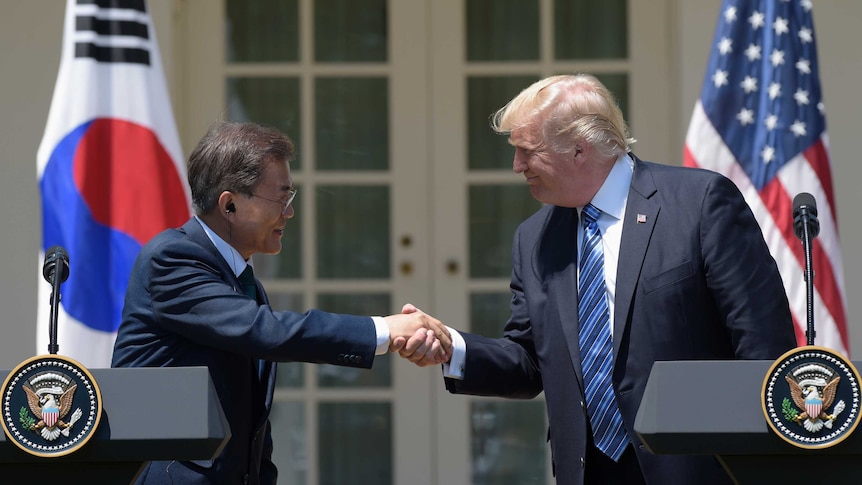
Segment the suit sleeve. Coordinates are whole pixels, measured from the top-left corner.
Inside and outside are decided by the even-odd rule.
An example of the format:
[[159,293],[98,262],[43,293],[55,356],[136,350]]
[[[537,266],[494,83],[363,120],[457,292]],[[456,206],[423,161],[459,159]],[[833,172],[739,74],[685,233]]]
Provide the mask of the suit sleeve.
[[701,234],[707,282],[730,335],[736,357],[743,359],[773,359],[796,346],[795,332],[783,283],[776,264],[763,238],[760,227],[742,195],[733,183],[724,177],[716,177],[707,190],[701,214]]
[[513,266],[510,288],[512,293],[512,299],[510,304],[511,314],[501,338],[494,338],[462,332],[466,345],[466,353],[462,380],[445,378],[446,388],[452,393],[529,399],[539,394],[543,389],[541,375],[537,363],[536,354],[521,272],[528,271],[532,272],[532,268],[524,268],[520,241],[521,229],[514,237],[512,254]]
[[202,257],[194,244],[182,239],[168,243],[140,261],[131,278],[141,278],[146,287],[136,291],[124,320],[147,322],[162,334],[153,336],[143,332],[134,333],[134,338],[144,339],[157,337],[169,347],[172,338],[182,337],[206,346],[271,361],[299,361],[371,368],[376,346],[376,330],[371,317],[335,314],[314,310],[303,313],[275,311],[268,305],[259,305],[225,281],[216,261]]

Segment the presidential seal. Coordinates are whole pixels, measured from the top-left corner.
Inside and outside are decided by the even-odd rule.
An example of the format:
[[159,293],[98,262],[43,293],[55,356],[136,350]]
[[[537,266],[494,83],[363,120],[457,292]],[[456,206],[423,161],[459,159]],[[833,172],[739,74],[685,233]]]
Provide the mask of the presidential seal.
[[101,392],[91,374],[79,363],[67,357],[53,354],[34,357],[25,361],[9,373],[2,386],[2,427],[8,439],[27,453],[42,457],[56,457],[70,454],[84,445],[92,436],[98,425],[102,410]]
[[820,449],[832,446],[846,439],[856,429],[860,414],[860,376],[852,363],[839,354],[829,349],[816,346],[802,346],[787,352],[772,365],[764,380],[762,391],[762,407],[769,427],[780,437],[794,446],[809,449]]

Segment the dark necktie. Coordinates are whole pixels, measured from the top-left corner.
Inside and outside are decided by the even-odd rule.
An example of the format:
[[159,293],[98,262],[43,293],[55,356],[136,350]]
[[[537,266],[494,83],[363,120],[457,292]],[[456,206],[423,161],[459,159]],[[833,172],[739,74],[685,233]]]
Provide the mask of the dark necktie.
[[[247,296],[257,301],[257,291],[255,282],[253,269],[251,265],[247,265],[243,272],[239,275],[238,280],[240,288]],[[250,362],[250,372],[252,385],[257,387],[260,392],[265,392],[265,387],[261,378],[264,362],[253,358]]]
[[584,221],[583,247],[579,264],[580,271],[579,282],[579,300],[578,309],[580,326],[579,335],[579,343],[587,406],[595,444],[598,449],[615,461],[621,457],[628,442],[622,418],[615,397],[611,379],[611,372],[613,368],[612,343],[606,290],[602,241],[601,234],[596,223],[600,211],[591,204],[583,209]]
[[244,271],[239,275],[238,280],[240,287],[245,294],[251,298],[257,300],[257,293],[253,269],[251,265],[247,265]]

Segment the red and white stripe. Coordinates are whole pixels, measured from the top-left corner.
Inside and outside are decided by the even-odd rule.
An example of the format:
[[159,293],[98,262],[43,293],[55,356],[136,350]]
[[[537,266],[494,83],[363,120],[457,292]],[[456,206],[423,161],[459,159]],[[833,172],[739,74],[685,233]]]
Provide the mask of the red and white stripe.
[[694,110],[687,134],[684,152],[684,165],[708,169],[724,174],[738,186],[759,222],[765,239],[778,265],[789,301],[799,345],[806,345],[805,331],[807,323],[806,288],[804,277],[805,260],[801,241],[795,237],[792,214],[792,200],[799,192],[807,192],[813,195],[817,203],[820,232],[812,245],[812,262],[815,273],[814,284],[814,320],[816,332],[815,344],[838,351],[849,358],[849,337],[847,327],[846,299],[843,282],[844,278],[837,223],[836,209],[828,151],[828,137],[825,131],[815,144],[789,161],[771,182],[758,192],[706,115],[702,103],[699,99]]

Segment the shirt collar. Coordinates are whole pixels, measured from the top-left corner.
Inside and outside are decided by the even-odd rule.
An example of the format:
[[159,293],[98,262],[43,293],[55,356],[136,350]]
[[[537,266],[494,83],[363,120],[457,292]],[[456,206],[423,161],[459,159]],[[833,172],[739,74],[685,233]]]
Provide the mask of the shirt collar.
[[627,201],[628,194],[631,183],[634,165],[634,162],[628,154],[622,154],[615,162],[603,184],[593,198],[590,203],[600,210],[604,213],[612,216],[619,220],[623,217]]
[[223,258],[231,268],[237,278],[244,271],[247,266],[251,266],[251,260],[246,261],[234,247],[224,240],[196,215],[195,219],[199,222],[209,238],[213,243]]

